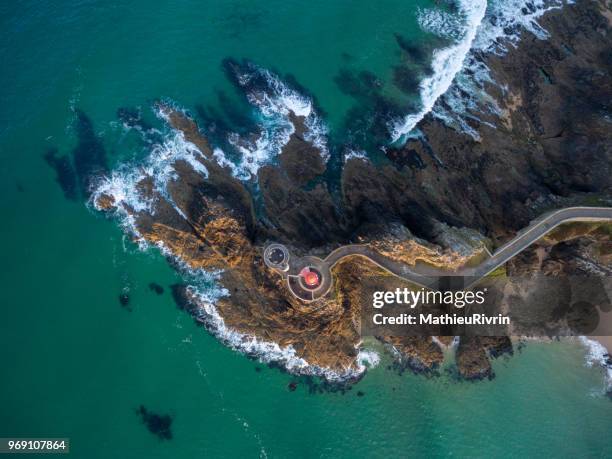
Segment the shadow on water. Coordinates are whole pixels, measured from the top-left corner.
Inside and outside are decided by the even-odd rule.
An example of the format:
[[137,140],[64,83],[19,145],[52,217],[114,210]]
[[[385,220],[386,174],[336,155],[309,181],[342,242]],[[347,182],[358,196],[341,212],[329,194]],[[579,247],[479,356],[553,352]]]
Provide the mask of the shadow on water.
[[147,143],[151,144],[162,143],[163,140],[161,132],[155,128],[152,124],[145,119],[144,120],[142,112],[139,108],[129,107],[120,107],[117,111],[117,117],[127,129],[134,129],[141,133],[142,139]]
[[49,149],[43,156],[48,165],[56,171],[56,180],[62,189],[65,197],[69,200],[88,199],[91,193],[91,188],[96,178],[108,172],[106,152],[100,139],[95,133],[93,125],[90,119],[83,111],[76,109],[75,114],[74,128],[77,136],[77,144],[70,154],[60,156],[56,148]]
[[78,178],[82,197],[89,197],[93,180],[97,177],[105,174],[109,171],[105,150],[101,141],[95,133],[93,125],[90,118],[80,109],[75,109],[76,116],[75,129],[78,141],[77,146],[73,149],[72,153],[75,170]]
[[162,295],[164,292],[164,287],[159,284],[155,282],[150,282],[148,285],[149,290],[153,292],[158,295]]
[[141,419],[141,420],[148,430],[160,440],[171,440],[173,436],[171,429],[171,425],[173,421],[172,416],[165,414],[157,414],[147,409],[144,405],[140,405],[138,409],[136,409],[136,413]]
[[335,76],[334,80],[340,91],[354,99],[356,103],[346,114],[339,132],[336,137],[338,143],[343,138],[345,144],[354,145],[359,149],[374,150],[387,143],[389,136],[389,123],[406,113],[406,106],[386,96],[383,92],[383,82],[375,75],[369,71],[344,68]]
[[434,50],[449,44],[448,40],[433,36],[424,40],[412,41],[399,34],[395,34],[395,39],[399,48],[401,57],[399,61],[392,69],[392,84],[404,97],[398,97],[397,91],[393,91],[371,72],[350,67],[351,59],[346,58],[347,65],[333,78],[339,90],[355,100],[355,105],[349,110],[344,118],[340,132],[336,135],[338,143],[342,142],[370,152],[377,151],[382,147],[388,145],[390,136],[390,126],[394,121],[418,110],[420,103],[420,85],[422,80],[432,74],[431,61]]
[[62,190],[66,199],[73,201],[77,201],[79,196],[76,173],[72,164],[70,157],[66,155],[59,157],[57,148],[50,148],[44,153],[44,158],[48,165],[54,169],[56,174],[56,182],[58,183]]
[[217,89],[216,93],[217,105],[210,104],[208,105],[199,104],[195,106],[196,112],[200,122],[199,124],[210,138],[212,143],[228,149],[228,136],[232,133],[236,133],[242,136],[248,135],[257,131],[257,124],[250,114],[252,110],[243,98],[233,98],[225,92]]

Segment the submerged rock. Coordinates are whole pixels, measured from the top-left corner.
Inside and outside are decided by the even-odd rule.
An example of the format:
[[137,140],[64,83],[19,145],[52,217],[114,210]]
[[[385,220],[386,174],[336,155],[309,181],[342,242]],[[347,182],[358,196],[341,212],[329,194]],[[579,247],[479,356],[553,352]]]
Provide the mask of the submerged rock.
[[124,291],[122,291],[118,296],[118,300],[121,306],[122,307],[127,310],[131,312],[133,310],[132,309],[130,305],[130,297],[128,292]]
[[158,414],[148,410],[144,405],[140,405],[136,412],[140,417],[143,423],[149,431],[161,440],[171,440],[173,436],[171,429],[171,425],[173,420],[170,415],[166,415]]
[[162,295],[164,292],[164,287],[154,282],[152,282],[148,284],[149,290],[150,290],[158,295]]

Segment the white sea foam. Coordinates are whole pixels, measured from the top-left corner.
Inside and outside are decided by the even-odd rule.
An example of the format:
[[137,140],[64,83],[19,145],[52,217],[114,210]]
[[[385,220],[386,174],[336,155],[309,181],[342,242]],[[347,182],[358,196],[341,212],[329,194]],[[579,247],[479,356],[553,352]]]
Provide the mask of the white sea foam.
[[158,144],[153,147],[151,153],[143,167],[147,174],[154,178],[158,191],[165,191],[168,181],[178,178],[175,167],[176,162],[180,160],[187,162],[193,169],[205,178],[208,178],[208,171],[202,161],[205,158],[198,148],[192,143],[186,140],[182,132],[174,131],[164,140],[163,144]]
[[605,391],[612,391],[612,366],[607,363],[608,350],[598,341],[583,336],[579,337],[580,341],[587,349],[586,364],[588,367],[601,366],[604,370],[606,374],[605,379]]
[[141,169],[136,169],[131,167],[123,166],[114,171],[108,176],[100,178],[94,185],[89,204],[97,210],[103,210],[100,205],[100,197],[105,196],[111,198],[113,202],[115,213],[119,218],[121,225],[125,231],[134,235],[138,244],[141,249],[145,249],[146,243],[137,228],[133,213],[136,212],[151,212],[153,203],[140,195],[137,190],[137,185],[145,176]]
[[297,116],[308,118],[313,112],[312,100],[300,94],[296,91],[290,88],[275,75],[268,70],[255,67],[255,71],[265,78],[271,91],[263,94],[248,94],[247,96],[252,104],[257,105],[261,110],[265,116],[272,117],[278,114],[288,115],[290,110]]
[[361,371],[365,371],[365,369],[369,368],[373,368],[377,366],[380,362],[380,355],[376,351],[367,349],[363,349],[359,351],[357,358],[357,362]]
[[234,176],[238,176],[240,173],[240,169],[231,161],[226,157],[225,153],[222,149],[218,148],[214,148],[213,152],[213,156],[215,160],[220,166],[225,168],[229,168]]
[[475,49],[502,54],[508,51],[508,46],[517,46],[523,31],[528,31],[540,39],[545,39],[549,37],[548,32],[539,25],[538,19],[547,12],[565,5],[575,3],[571,0],[496,0],[489,3],[487,10],[487,18],[479,32],[473,48]]
[[354,159],[359,159],[364,161],[368,161],[368,157],[365,151],[359,150],[349,150],[345,153],[344,158],[344,163],[348,162],[351,159],[356,158]]
[[290,113],[303,118],[305,128],[304,139],[318,148],[324,161],[329,160],[329,151],[327,141],[327,129],[321,118],[315,112],[312,100],[288,86],[270,71],[252,65],[249,72],[238,75],[238,82],[246,88],[255,76],[261,77],[267,82],[267,88],[259,88],[247,94],[248,101],[257,108],[260,113],[260,132],[255,140],[240,139],[235,133],[230,136],[229,141],[241,155],[240,160],[235,164],[234,175],[243,180],[248,180],[255,176],[260,167],[271,162],[281,153],[282,149],[289,141],[290,137],[295,131],[295,127],[290,119]]
[[456,74],[461,70],[465,58],[470,50],[477,33],[477,30],[485,15],[487,5],[486,0],[460,0],[458,4],[460,16],[465,25],[460,37],[453,45],[434,51],[431,65],[433,73],[430,77],[423,79],[420,84],[420,94],[422,107],[417,113],[411,114],[395,124],[392,128],[392,141],[396,141],[414,129],[417,124],[432,110],[436,102],[450,87]]
[[[538,24],[538,19],[548,11],[572,3],[572,0],[493,0],[488,3],[484,0],[459,0],[459,22],[456,16],[434,10],[419,10],[418,19],[423,29],[446,38],[455,38],[456,42],[450,46],[434,52],[432,64],[433,75],[421,81],[420,90],[422,109],[391,125],[391,135],[393,142],[402,139],[429,113],[448,125],[479,140],[479,134],[469,125],[470,120],[482,123],[481,114],[486,113],[500,115],[501,111],[497,103],[485,90],[486,83],[495,84],[491,77],[489,69],[478,56],[483,53],[491,53],[502,55],[508,51],[509,47],[517,45],[524,31],[530,32],[539,39],[547,39],[548,33]],[[456,27],[462,23],[463,32],[458,31]]]
[[417,20],[421,29],[423,30],[444,38],[459,40],[461,39],[464,31],[464,25],[462,20],[457,15],[443,11],[439,9],[427,8],[419,8],[417,11]]
[[[108,176],[102,178],[95,184],[92,192],[91,203],[96,209],[101,210],[98,201],[103,196],[107,196],[113,199],[115,212],[120,218],[122,226],[127,230],[135,235],[140,245],[147,246],[136,228],[133,212],[148,212],[154,214],[155,210],[153,200],[142,195],[137,186],[139,182],[148,177],[152,179],[157,192],[164,196],[185,219],[185,216],[167,193],[167,183],[178,178],[175,166],[177,161],[181,160],[186,162],[198,173],[207,178],[209,173],[202,161],[204,157],[197,147],[192,143],[187,141],[181,132],[173,130],[166,136],[163,143],[154,145],[145,160],[140,164],[127,163],[121,165]],[[167,116],[159,109],[156,113],[165,120]]]
[[287,143],[294,129],[291,123],[280,126],[275,122],[262,122],[262,129],[255,140],[249,140],[241,138],[236,134],[229,135],[228,141],[240,155],[239,159],[232,169],[233,174],[238,178],[242,180],[248,180],[255,176],[260,168],[264,165],[269,163],[281,153],[282,149]]
[[339,382],[358,378],[367,368],[376,366],[380,360],[377,353],[370,351],[361,351],[356,360],[356,367],[337,371],[311,364],[297,354],[293,346],[280,347],[277,343],[260,339],[254,336],[242,333],[227,327],[215,304],[221,297],[229,295],[226,289],[212,289],[208,288],[202,289],[199,284],[189,285],[188,290],[192,296],[198,308],[197,319],[206,325],[210,332],[227,345],[240,352],[254,357],[263,363],[279,363],[288,371],[295,374],[318,376],[332,382]]

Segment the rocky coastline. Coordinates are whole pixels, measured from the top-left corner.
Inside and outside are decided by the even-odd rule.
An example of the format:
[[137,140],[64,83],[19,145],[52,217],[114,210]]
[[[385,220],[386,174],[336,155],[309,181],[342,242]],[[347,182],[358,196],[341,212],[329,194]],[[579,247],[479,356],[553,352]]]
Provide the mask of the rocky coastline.
[[[380,165],[359,157],[348,159],[341,173],[341,193],[334,193],[322,178],[327,170],[326,154],[313,138],[311,115],[288,109],[287,117],[292,127],[275,164],[261,165],[252,181],[257,185],[258,201],[190,115],[161,102],[155,108],[188,152],[172,162],[172,178],[160,183],[158,163],[130,171],[131,190],[117,188],[127,177],[108,173],[91,197],[95,209],[119,215],[139,243],[159,247],[182,270],[212,274],[219,287],[215,295],[185,285],[172,290],[182,307],[232,347],[270,362],[277,361],[293,373],[312,374],[331,380],[358,379],[368,367],[362,362],[359,298],[368,279],[382,279],[388,274],[373,264],[355,256],[334,266],[335,285],[329,296],[308,304],[293,297],[279,277],[263,263],[262,249],[268,241],[282,242],[297,254],[323,254],[340,245],[359,241],[398,261],[454,268],[482,255],[485,245],[499,246],[544,211],[569,205],[612,202],[612,44],[610,4],[600,1],[580,0],[576,4],[548,12],[540,21],[550,38],[542,41],[525,32],[520,42],[503,56],[481,55],[495,82],[486,88],[500,107],[500,114],[485,113],[469,121],[479,135],[478,141],[429,115],[417,125],[421,135],[400,146],[384,148],[386,162]],[[515,272],[575,273],[587,269],[610,273],[610,232],[583,226],[540,242],[512,261],[507,268]],[[514,353],[509,337],[460,338],[454,354],[459,375],[469,381],[494,377],[490,359]],[[444,359],[443,347],[453,338],[414,338],[380,337],[411,370],[428,374],[439,368]],[[243,63],[233,62],[227,67],[239,83],[246,69]],[[269,94],[270,84],[258,82],[257,94]]]

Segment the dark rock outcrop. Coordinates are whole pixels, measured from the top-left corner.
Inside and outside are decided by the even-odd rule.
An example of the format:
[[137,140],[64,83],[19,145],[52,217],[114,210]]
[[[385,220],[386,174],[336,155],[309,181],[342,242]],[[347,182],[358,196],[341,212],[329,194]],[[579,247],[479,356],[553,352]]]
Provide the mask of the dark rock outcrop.
[[[589,199],[609,199],[612,191],[611,62],[612,37],[609,22],[600,10],[602,3],[585,0],[547,14],[542,21],[552,38],[540,41],[525,33],[521,42],[504,56],[483,56],[498,85],[487,88],[502,108],[502,116],[472,123],[479,140],[451,129],[430,116],[418,125],[424,136],[400,148],[386,149],[388,163],[380,165],[358,159],[348,160],[342,172],[340,197],[333,195],[324,177],[327,168],[321,152],[305,137],[306,119],[290,112],[289,119],[295,128],[279,157],[278,163],[261,166],[254,181],[248,185],[234,177],[230,168],[218,163],[207,137],[201,133],[194,119],[165,105],[158,106],[169,125],[202,153],[196,159],[208,174],[198,173],[191,162],[179,158],[173,166],[176,177],[161,192],[151,176],[143,176],[136,186],[138,194],[154,204],[154,211],[139,211],[107,194],[97,195],[95,205],[100,210],[119,208],[130,216],[141,239],[161,246],[193,270],[221,271],[219,281],[229,295],[216,299],[215,308],[226,326],[243,334],[295,350],[295,355],[315,366],[341,372],[358,369],[360,298],[368,282],[384,282],[384,271],[361,259],[346,259],[334,267],[335,287],[329,296],[312,303],[303,303],[290,294],[279,276],[264,266],[260,250],[271,239],[288,245],[294,254],[325,253],[332,247],[358,239],[397,261],[425,262],[446,268],[466,259],[441,244],[449,226],[471,228],[500,243],[546,209],[581,202],[588,192]],[[462,337],[455,355],[460,376],[470,380],[494,377],[489,358],[512,353],[512,345],[507,337]],[[572,273],[585,265],[571,257],[591,251],[593,241],[552,241],[548,266],[536,251],[522,254],[512,270],[556,272],[559,264]],[[382,338],[399,352],[413,370],[433,372],[443,361],[442,349],[432,338]],[[85,123],[80,131],[92,153],[87,161],[75,153],[75,169],[82,187],[87,173],[104,169],[103,156]],[[179,307],[207,324],[206,309],[184,285],[171,286],[172,294]],[[356,80],[344,81],[356,93],[376,91],[376,82],[364,74]],[[267,83],[258,75],[236,86],[255,90],[263,98]],[[243,64],[228,60],[224,65],[235,80]],[[248,187],[257,184],[261,200],[256,204]],[[134,113],[122,112],[127,121],[134,122]],[[601,265],[600,252],[593,263]],[[53,155],[49,162],[61,166]]]

